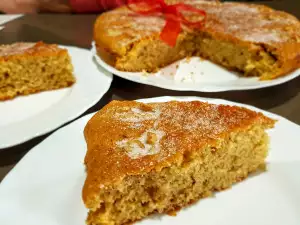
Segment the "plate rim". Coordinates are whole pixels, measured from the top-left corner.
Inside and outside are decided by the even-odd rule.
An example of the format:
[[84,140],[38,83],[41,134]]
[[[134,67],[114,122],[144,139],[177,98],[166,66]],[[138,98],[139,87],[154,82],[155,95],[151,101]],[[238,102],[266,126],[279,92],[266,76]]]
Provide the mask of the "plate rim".
[[[147,80],[147,76],[143,76],[141,72],[129,72],[121,71],[109,65],[97,55],[95,46],[95,42],[92,42],[92,46],[91,51],[96,62],[99,66],[108,71],[114,75],[133,82],[165,89],[177,91],[194,91],[199,92],[212,93],[232,91],[241,91],[254,90],[266,88],[276,86],[290,81],[300,76],[300,68],[294,70],[289,73],[295,73],[290,75],[281,76],[269,81],[260,81],[265,83],[250,86],[231,86],[223,87],[219,86],[217,87],[207,86],[207,87],[199,85],[200,86],[196,86],[197,83],[192,87],[179,86],[167,84],[156,83],[148,79]],[[127,73],[135,74],[135,76],[125,75]],[[174,84],[179,84],[174,81]]]
[[[86,98],[86,96],[82,96],[81,101],[81,105],[80,107],[73,103],[78,103],[80,98],[75,98],[71,101],[62,101],[65,103],[64,107],[59,106],[57,111],[54,112],[58,113],[55,120],[50,123],[46,123],[43,125],[32,126],[31,120],[39,121],[42,123],[49,113],[45,112],[52,108],[53,111],[55,109],[53,107],[48,108],[38,114],[16,123],[6,125],[2,126],[2,129],[12,129],[9,136],[5,134],[1,137],[0,144],[0,152],[5,151],[10,148],[24,143],[37,137],[41,136],[57,129],[63,126],[69,122],[79,117],[86,111],[97,103],[105,94],[109,89],[113,80],[113,75],[108,71],[95,65],[95,71],[94,76],[102,76],[101,82],[107,83],[97,92],[94,91],[93,97],[92,99],[90,95]],[[87,60],[93,64],[93,57],[90,53],[89,49],[81,48],[76,46],[64,45],[59,45],[59,47],[67,49],[67,50],[84,52],[87,56],[91,57]],[[81,89],[84,85],[74,86],[76,87],[76,91]],[[81,75],[76,75],[81,77],[86,76],[83,74]],[[76,97],[81,97],[77,92]],[[74,68],[77,66],[72,62]],[[71,113],[66,114],[66,110]],[[22,127],[17,127],[18,123]],[[89,102],[85,99],[91,99]],[[7,138],[7,137],[15,136],[12,138]],[[54,104],[59,104],[60,101]],[[71,58],[73,56],[70,54]],[[75,83],[75,85],[79,83]],[[72,107],[68,106],[72,105]]]

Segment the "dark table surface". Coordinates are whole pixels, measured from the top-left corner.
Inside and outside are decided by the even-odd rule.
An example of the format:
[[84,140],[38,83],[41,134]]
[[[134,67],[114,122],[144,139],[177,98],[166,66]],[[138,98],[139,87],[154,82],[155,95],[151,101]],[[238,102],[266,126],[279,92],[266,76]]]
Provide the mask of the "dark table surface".
[[[143,98],[162,96],[197,96],[215,98],[220,98],[252,105],[260,108],[280,115],[300,125],[300,77],[284,84],[273,87],[258,90],[240,91],[235,91],[214,93],[186,92],[172,91],[144,85],[135,83],[116,77],[115,76],[111,87],[104,97],[93,107],[83,114],[84,115],[98,110],[113,99],[124,99],[131,100]],[[17,42],[18,41],[43,41],[51,43],[56,43],[64,45],[71,45],[86,48],[90,48],[92,37],[92,33],[93,25],[96,15],[27,15],[6,24],[4,29],[0,33],[0,44]],[[0,181],[28,151],[52,133],[50,133],[14,147],[4,149],[0,149]],[[270,0],[268,1],[252,1],[250,2],[265,4],[277,9],[286,11],[293,14],[300,19],[300,0]]]

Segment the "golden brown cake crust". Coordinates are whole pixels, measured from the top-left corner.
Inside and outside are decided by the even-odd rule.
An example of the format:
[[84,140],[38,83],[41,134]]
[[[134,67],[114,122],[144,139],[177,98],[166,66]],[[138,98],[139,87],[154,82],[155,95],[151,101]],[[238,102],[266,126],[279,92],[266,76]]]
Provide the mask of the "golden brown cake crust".
[[[276,59],[280,62],[280,71],[275,74],[273,78],[284,74],[300,67],[300,23],[298,19],[291,15],[284,12],[274,10],[268,7],[260,5],[227,2],[227,3],[196,1],[185,1],[185,3],[190,4],[198,8],[206,11],[207,15],[205,26],[200,30],[218,40],[229,41],[236,44],[253,48],[257,45],[276,55]],[[98,50],[103,52],[103,49],[112,54],[114,60],[110,61],[116,65],[118,58],[124,56],[134,45],[142,40],[149,39],[158,39],[161,31],[165,23],[164,18],[160,16],[140,16],[130,11],[125,7],[124,7],[102,14],[96,21],[94,31],[94,37]],[[185,27],[182,36],[189,30]]]
[[175,163],[187,152],[194,149],[201,149],[204,145],[214,146],[217,140],[224,137],[233,131],[238,131],[246,128],[254,124],[262,125],[266,127],[272,127],[275,121],[268,118],[261,114],[247,109],[234,106],[214,105],[198,101],[188,102],[181,102],[173,101],[166,103],[159,103],[145,104],[132,101],[113,101],[106,106],[95,115],[87,124],[84,131],[88,151],[85,158],[85,162],[87,171],[87,178],[83,190],[83,198],[87,206],[89,202],[96,195],[101,187],[114,185],[121,181],[125,176],[146,174],[151,171],[159,171],[163,168]]
[[50,56],[60,54],[68,54],[66,49],[59,48],[58,45],[54,44],[46,44],[42,42],[34,43],[22,42],[18,42],[20,43],[16,43],[9,45],[0,45],[0,61],[7,61],[7,60],[19,58],[33,56]]

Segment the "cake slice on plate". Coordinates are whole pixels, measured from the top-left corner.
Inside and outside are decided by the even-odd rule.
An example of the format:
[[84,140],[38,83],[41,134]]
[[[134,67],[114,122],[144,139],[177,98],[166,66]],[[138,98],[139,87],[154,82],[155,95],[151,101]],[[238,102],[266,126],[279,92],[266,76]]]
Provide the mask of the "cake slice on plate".
[[[183,2],[206,12],[206,19],[202,28],[194,29],[186,25],[182,25],[183,29],[177,38],[177,44],[173,47],[168,45],[159,38],[165,23],[165,17],[160,14],[140,15],[124,7],[102,14],[97,20],[94,27],[94,38],[97,50],[101,58],[111,65],[122,71],[132,71],[137,72],[145,70],[151,72],[170,64],[175,61],[188,56],[200,56],[210,60],[231,70],[239,71],[243,76],[257,76],[264,80],[272,79],[286,74],[300,67],[300,23],[298,19],[288,13],[277,11],[265,6],[252,4],[208,1],[183,1]],[[192,16],[186,13],[187,18]]]
[[136,221],[154,213],[168,213],[183,207],[199,199],[211,195],[213,191],[229,188],[233,184],[244,179],[251,173],[264,166],[268,150],[268,136],[264,130],[273,127],[275,121],[259,113],[241,107],[210,104],[198,101],[188,102],[180,102],[174,101],[163,103],[156,103],[146,104],[133,101],[113,101],[101,110],[87,123],[84,132],[88,150],[85,159],[87,177],[83,189],[83,199],[86,206],[89,210],[87,225],[118,225]]
[[43,91],[62,88],[70,86],[75,82],[75,78],[73,75],[73,67],[71,63],[71,59],[66,49],[59,48],[57,45],[50,44],[46,44],[42,42],[36,43],[16,43],[9,45],[0,45],[0,100],[4,100],[11,99],[19,95],[26,95]]

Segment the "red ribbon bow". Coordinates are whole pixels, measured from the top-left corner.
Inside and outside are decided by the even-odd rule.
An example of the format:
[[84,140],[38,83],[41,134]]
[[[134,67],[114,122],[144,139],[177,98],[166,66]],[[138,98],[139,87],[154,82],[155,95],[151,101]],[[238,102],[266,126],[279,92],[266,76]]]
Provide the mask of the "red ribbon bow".
[[[205,11],[183,3],[181,3],[170,5],[166,4],[164,0],[128,0],[127,5],[129,9],[137,13],[142,15],[146,15],[160,13],[164,14],[166,19],[166,23],[160,35],[161,40],[162,40],[168,44],[173,47],[176,45],[177,38],[180,33],[182,29],[181,27],[181,23],[194,28],[198,28],[202,27],[205,21],[206,13]],[[182,14],[183,11],[201,15],[200,20],[194,21],[190,20]],[[197,19],[199,18],[197,15]]]

